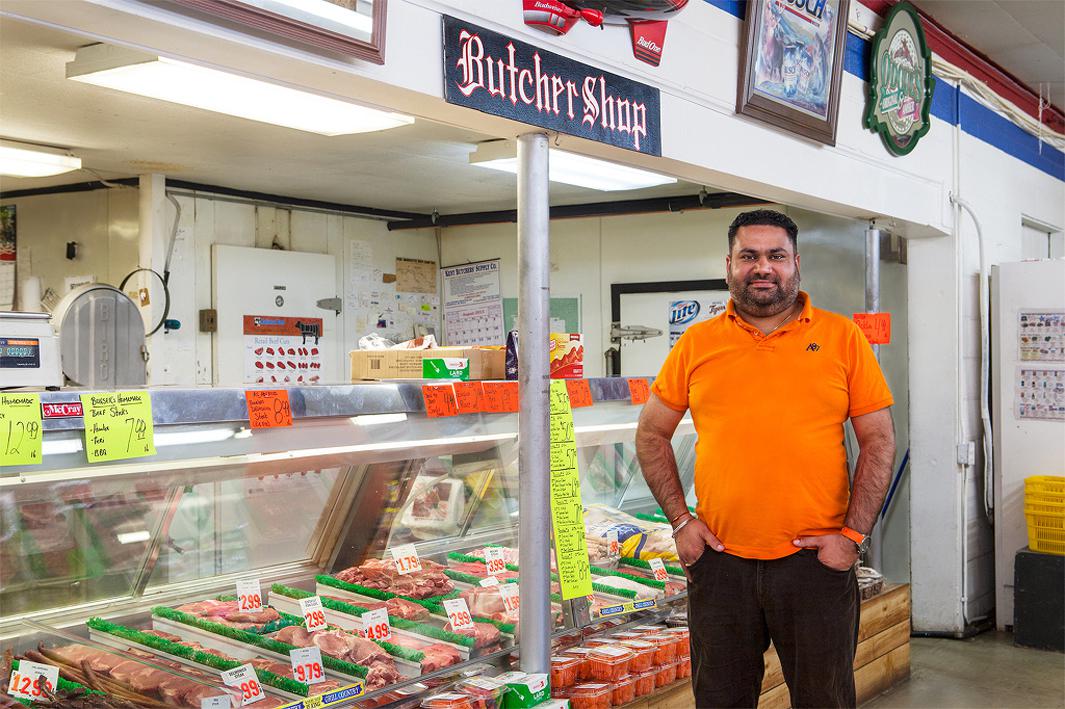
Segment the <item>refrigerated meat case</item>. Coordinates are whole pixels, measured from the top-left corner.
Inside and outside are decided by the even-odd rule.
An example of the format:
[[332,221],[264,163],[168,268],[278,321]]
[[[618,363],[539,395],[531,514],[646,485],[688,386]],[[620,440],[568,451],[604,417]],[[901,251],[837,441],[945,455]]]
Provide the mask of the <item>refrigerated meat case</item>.
[[[299,599],[319,595],[339,645],[322,645],[328,690],[348,687],[316,705],[373,706],[416,703],[423,692],[480,670],[507,668],[519,649],[516,613],[480,583],[485,576],[486,548],[503,547],[506,565],[497,578],[504,584],[518,577],[517,414],[483,414],[427,418],[418,382],[380,383],[288,389],[294,422],[290,428],[249,429],[244,389],[151,389],[156,456],[88,465],[81,417],[44,420],[43,465],[5,469],[0,478],[0,636],[6,655],[60,664],[65,678],[122,693],[131,686],[142,690],[133,703],[199,706],[198,699],[219,692],[219,672],[250,661],[256,667],[271,707],[321,693],[322,685],[295,682],[286,650],[308,644]],[[647,525],[661,520],[637,465],[633,440],[640,406],[631,404],[626,379],[590,379],[595,405],[573,409],[583,503],[601,516],[620,510]],[[607,625],[647,623],[684,607],[683,575],[668,559],[669,581],[655,581],[646,561],[618,557],[591,543],[595,595],[565,603],[554,595],[555,643],[566,645]],[[361,613],[379,607],[388,608],[392,640],[371,645],[353,638],[363,627]],[[691,488],[695,436],[689,419],[683,420],[673,442],[686,490]],[[450,629],[442,602],[448,597],[465,597],[476,622],[475,631]],[[235,599],[238,582],[258,581],[266,608],[248,613]],[[391,551],[411,544],[424,570],[403,577],[396,573]],[[77,402],[79,391],[42,393],[43,402]]]

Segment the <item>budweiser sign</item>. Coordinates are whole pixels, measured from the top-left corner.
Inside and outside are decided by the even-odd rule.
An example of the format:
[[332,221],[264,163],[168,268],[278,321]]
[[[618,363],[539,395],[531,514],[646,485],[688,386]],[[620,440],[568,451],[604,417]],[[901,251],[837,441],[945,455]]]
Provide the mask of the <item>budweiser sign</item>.
[[[657,89],[614,75],[445,15],[444,28],[445,99],[449,102],[541,127],[652,155],[661,155],[659,93]],[[649,37],[647,51],[661,53],[660,45]]]

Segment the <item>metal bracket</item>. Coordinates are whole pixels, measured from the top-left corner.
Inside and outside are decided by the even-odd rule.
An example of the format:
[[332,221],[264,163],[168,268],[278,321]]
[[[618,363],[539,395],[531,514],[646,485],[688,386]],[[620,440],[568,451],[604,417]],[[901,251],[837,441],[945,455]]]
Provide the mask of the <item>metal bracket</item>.
[[610,332],[610,339],[612,343],[619,343],[623,340],[642,341],[663,335],[663,331],[659,329],[640,325],[626,326],[622,326],[617,323],[613,323]]
[[339,297],[334,297],[332,298],[321,299],[316,302],[317,307],[324,310],[333,310],[338,317],[342,311],[342,299]]

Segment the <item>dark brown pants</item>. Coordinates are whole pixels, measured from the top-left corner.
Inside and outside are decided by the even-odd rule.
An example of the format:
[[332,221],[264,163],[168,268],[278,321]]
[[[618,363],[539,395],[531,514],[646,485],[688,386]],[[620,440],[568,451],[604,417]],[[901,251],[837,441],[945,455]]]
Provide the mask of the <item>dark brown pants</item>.
[[785,558],[766,561],[746,559],[708,549],[692,567],[688,593],[693,682],[697,708],[757,707],[764,671],[763,653],[773,641],[791,697],[791,707],[798,708],[855,707],[856,701],[852,666],[856,648],[860,602],[855,571],[835,571],[819,563],[815,549],[800,551]]

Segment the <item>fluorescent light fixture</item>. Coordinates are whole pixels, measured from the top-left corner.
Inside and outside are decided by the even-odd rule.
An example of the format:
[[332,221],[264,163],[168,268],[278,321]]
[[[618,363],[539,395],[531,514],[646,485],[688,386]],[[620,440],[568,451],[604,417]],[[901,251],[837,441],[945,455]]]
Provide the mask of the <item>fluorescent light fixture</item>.
[[[549,177],[551,181],[603,191],[631,190],[677,183],[676,178],[552,148],[549,159]],[[494,140],[478,144],[474,152],[468,157],[471,165],[517,174],[516,142],[509,140]]]
[[68,79],[247,119],[330,136],[362,133],[393,128],[413,123],[413,117],[376,109],[206,67],[106,44],[97,44],[78,49],[74,60],[65,66]]
[[150,534],[148,530],[140,530],[140,531],[124,533],[118,533],[116,536],[119,543],[124,545],[126,544],[149,541],[150,537]]
[[56,175],[80,169],[82,164],[80,159],[69,154],[65,150],[38,146],[9,140],[0,140],[0,175],[19,177],[43,177]]

